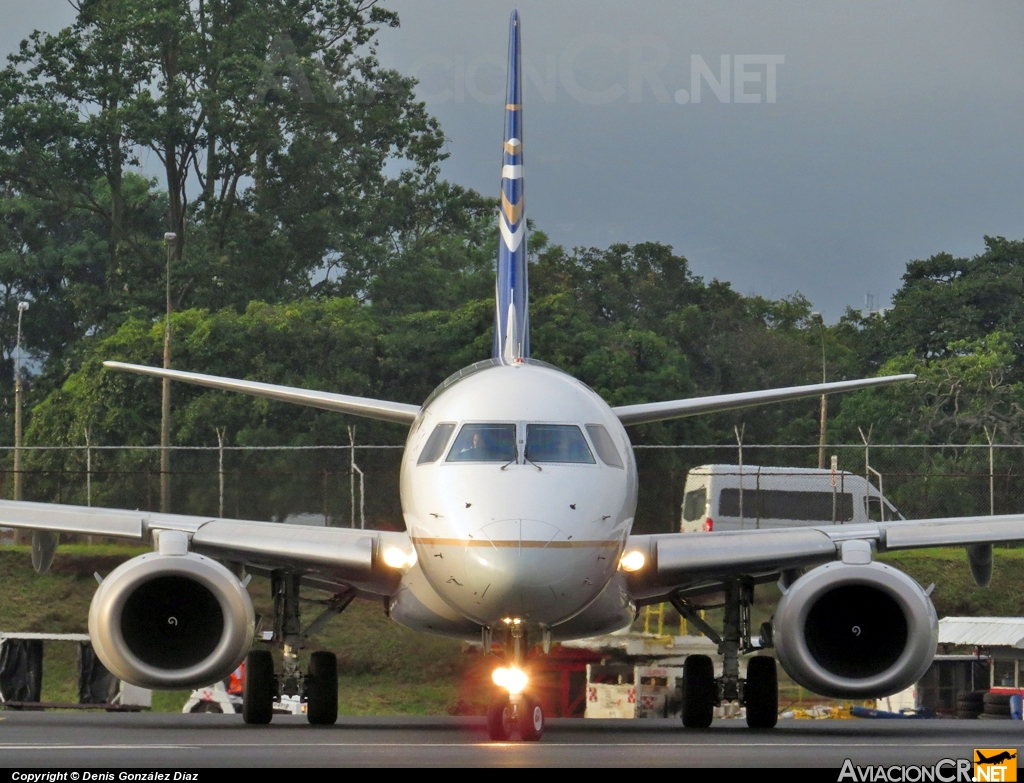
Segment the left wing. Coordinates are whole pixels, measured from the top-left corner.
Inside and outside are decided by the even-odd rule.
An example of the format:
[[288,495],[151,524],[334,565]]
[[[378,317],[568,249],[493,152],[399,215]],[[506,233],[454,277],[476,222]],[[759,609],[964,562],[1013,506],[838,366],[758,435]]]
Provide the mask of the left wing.
[[924,520],[723,532],[638,535],[628,537],[625,553],[637,551],[644,555],[646,565],[626,577],[633,598],[643,600],[681,590],[699,590],[706,586],[712,587],[724,579],[740,576],[767,579],[784,571],[818,565],[837,559],[844,541],[859,540],[871,542],[878,552],[934,547],[965,547],[1024,541],[1024,515],[944,518]]
[[185,533],[191,540],[191,550],[220,560],[241,563],[258,571],[287,568],[324,583],[345,584],[372,595],[391,595],[401,574],[383,564],[383,552],[394,545],[409,553],[413,547],[405,532],[374,531],[265,522],[19,501],[0,501],[0,526],[47,532],[103,536],[148,543],[164,529]]
[[402,403],[244,380],[105,360],[104,367],[235,392],[370,418],[406,424],[412,424],[421,410],[419,406]]
[[613,407],[613,411],[624,425],[633,425],[714,412],[724,411],[839,392],[850,391],[915,379],[915,374],[900,375],[755,391]]

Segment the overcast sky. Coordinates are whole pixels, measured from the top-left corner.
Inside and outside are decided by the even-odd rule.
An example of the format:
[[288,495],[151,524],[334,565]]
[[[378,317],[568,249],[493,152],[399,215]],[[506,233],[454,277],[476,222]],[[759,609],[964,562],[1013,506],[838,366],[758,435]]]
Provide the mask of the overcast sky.
[[[556,243],[604,247],[613,242],[662,241],[689,258],[696,273],[729,281],[740,291],[776,297],[800,290],[833,322],[848,304],[860,309],[869,290],[884,306],[898,286],[906,261],[944,251],[967,256],[982,251],[984,234],[1024,239],[1024,2],[867,2],[840,4],[789,1],[771,3],[590,0],[389,0],[402,17],[402,29],[380,33],[381,61],[421,80],[420,93],[450,139],[445,175],[453,181],[497,195],[508,14],[518,4],[526,62],[524,134],[527,212]],[[12,51],[33,28],[55,29],[73,18],[66,0],[3,0],[5,25],[0,30],[0,51]]]

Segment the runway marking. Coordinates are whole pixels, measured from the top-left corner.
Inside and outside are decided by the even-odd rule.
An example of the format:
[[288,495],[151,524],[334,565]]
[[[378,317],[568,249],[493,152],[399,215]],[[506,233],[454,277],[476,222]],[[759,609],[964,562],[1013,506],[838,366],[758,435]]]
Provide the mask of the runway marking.
[[38,750],[42,749],[53,750],[99,750],[122,749],[128,750],[153,749],[167,749],[194,750],[200,747],[192,745],[171,745],[163,744],[155,745],[151,744],[135,745],[122,744],[114,745],[65,745],[43,744],[23,744],[21,745],[0,745],[0,750]]
[[[430,743],[369,743],[353,741],[334,743],[303,742],[297,743],[218,743],[179,745],[173,744],[159,744],[73,745],[51,744],[22,744],[14,745],[0,744],[0,750],[36,750],[40,749],[59,750],[152,749],[178,749],[184,750],[254,747],[268,748],[305,747],[346,747],[387,748],[410,747],[415,748],[444,747],[467,748],[471,747],[497,748],[569,746],[576,747],[636,747],[636,743],[595,743],[549,742],[538,745],[512,742],[508,743],[495,742],[457,743],[440,742]],[[790,748],[794,747],[849,748],[919,747],[949,747],[951,743],[845,743],[789,742],[767,743],[699,743],[647,742],[645,747],[769,747]],[[967,741],[965,746],[973,743]]]

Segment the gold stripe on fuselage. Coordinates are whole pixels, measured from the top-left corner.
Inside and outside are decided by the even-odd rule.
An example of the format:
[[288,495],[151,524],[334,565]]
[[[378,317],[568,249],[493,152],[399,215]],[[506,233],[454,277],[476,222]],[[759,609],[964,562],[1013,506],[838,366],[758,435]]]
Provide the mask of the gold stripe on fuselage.
[[455,546],[509,548],[557,548],[562,549],[585,548],[606,548],[613,549],[619,546],[620,542],[615,540],[605,541],[578,541],[504,540],[492,541],[488,539],[478,539],[441,538],[413,537],[414,543],[430,546]]

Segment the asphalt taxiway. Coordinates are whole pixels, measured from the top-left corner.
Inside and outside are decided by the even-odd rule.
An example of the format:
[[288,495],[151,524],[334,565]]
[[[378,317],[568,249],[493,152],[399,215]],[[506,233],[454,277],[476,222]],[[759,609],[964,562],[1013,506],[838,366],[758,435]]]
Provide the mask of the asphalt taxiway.
[[859,765],[931,765],[944,758],[973,758],[973,748],[1016,748],[1024,743],[1024,724],[1017,721],[897,720],[783,720],[774,731],[751,731],[741,721],[722,720],[706,730],[683,730],[676,720],[587,721],[580,719],[552,719],[541,742],[488,742],[483,719],[451,717],[343,717],[332,727],[311,727],[300,717],[276,716],[271,726],[248,727],[235,715],[56,713],[2,711],[0,715],[0,766],[10,768],[192,767],[459,766],[529,766],[840,767],[847,758]]

